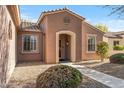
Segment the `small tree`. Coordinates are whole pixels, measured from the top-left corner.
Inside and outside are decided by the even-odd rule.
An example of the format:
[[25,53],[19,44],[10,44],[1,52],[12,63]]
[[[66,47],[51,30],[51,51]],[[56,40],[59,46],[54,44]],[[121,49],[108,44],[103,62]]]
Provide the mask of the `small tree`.
[[108,27],[106,25],[100,24],[96,24],[95,27],[104,32],[108,32]]
[[100,56],[101,60],[102,63],[107,56],[109,47],[108,44],[109,43],[107,43],[103,41],[99,42],[97,45],[97,49],[96,53]]

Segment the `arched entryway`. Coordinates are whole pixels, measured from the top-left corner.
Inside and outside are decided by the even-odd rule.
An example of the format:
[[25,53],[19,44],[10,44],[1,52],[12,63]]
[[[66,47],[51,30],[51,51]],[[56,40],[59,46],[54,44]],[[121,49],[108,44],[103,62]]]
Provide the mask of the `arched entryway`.
[[56,62],[65,61],[75,61],[76,57],[75,59],[76,55],[76,36],[74,32],[70,31],[60,31],[56,33]]
[[66,34],[60,34],[59,37],[59,61],[71,61],[71,36]]

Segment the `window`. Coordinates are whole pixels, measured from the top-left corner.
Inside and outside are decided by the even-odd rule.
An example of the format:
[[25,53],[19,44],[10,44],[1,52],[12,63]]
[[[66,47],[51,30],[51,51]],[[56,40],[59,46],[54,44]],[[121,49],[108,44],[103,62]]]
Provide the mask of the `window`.
[[32,35],[24,35],[23,38],[23,52],[37,52],[37,37]]
[[12,40],[12,28],[11,21],[9,21],[9,25],[8,34],[10,40]]
[[88,51],[95,51],[96,47],[96,41],[95,43],[96,39],[95,41],[96,37],[94,36],[88,36]]
[[113,44],[114,46],[119,45],[119,41],[114,41]]

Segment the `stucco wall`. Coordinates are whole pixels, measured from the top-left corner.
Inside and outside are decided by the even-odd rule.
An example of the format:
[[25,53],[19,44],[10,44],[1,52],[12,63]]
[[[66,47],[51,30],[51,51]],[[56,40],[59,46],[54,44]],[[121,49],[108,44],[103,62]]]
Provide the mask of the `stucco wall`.
[[109,48],[110,51],[113,51],[113,43],[115,40],[120,41],[121,44],[121,39],[112,38],[108,38]]
[[[78,18],[66,12],[61,12],[63,13],[58,13],[50,15],[48,15],[46,19],[47,21],[47,30],[45,31],[46,37],[45,41],[46,55],[45,54],[46,59],[46,63],[55,63],[56,61],[56,32],[61,31],[71,31],[75,33],[76,35],[76,61],[81,61],[81,57],[82,55],[81,50],[82,52],[81,48],[82,50],[82,41],[81,36],[82,38],[81,29],[81,20]],[[70,22],[69,24],[65,24],[64,21],[63,22],[65,16],[68,16],[70,18]]]
[[[19,31],[18,34],[18,62],[27,62],[36,61],[34,62],[39,61],[43,61],[43,54],[44,56],[43,51],[43,34],[41,32],[37,32],[25,31]],[[32,35],[36,35],[38,39],[38,43],[37,48],[38,46],[38,52],[36,53],[23,53],[22,49],[23,51],[22,46],[22,36],[26,34]]]
[[[15,26],[6,7],[7,6],[0,6],[0,84],[3,85],[8,82],[9,79],[15,67],[16,59],[16,31]],[[12,37],[10,40],[9,35],[10,29],[11,28]],[[11,21],[11,25],[9,27],[9,25]]]
[[109,45],[109,52],[108,56],[110,56],[117,53],[124,53],[124,51],[121,51],[113,50],[113,46],[114,48],[113,43],[115,41],[119,41],[120,45],[124,46],[124,39],[114,38],[107,38],[103,40],[106,41],[107,41]]
[[46,53],[46,35],[45,34],[47,33],[45,33],[48,28],[47,25],[47,18],[45,16],[42,21],[41,19],[40,25],[39,23],[40,27],[40,29],[43,33],[43,46],[42,44],[43,50],[43,61],[46,62],[46,57],[45,59]]
[[103,33],[102,33],[88,25],[87,23],[83,22],[82,23],[82,60],[89,60],[93,59],[94,60],[99,59],[99,56],[95,53],[97,52],[88,52],[88,50],[87,52],[88,48],[87,44],[88,46],[87,41],[88,43],[87,39],[88,41],[87,35],[89,34],[97,36],[96,37],[96,46],[98,42],[99,43],[101,41],[103,41]]

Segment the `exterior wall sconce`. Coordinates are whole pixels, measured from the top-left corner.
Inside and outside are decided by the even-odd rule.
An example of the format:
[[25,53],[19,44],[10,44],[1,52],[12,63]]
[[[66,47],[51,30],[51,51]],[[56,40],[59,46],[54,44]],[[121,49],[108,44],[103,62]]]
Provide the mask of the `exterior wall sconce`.
[[68,40],[66,43],[67,47],[69,44]]

